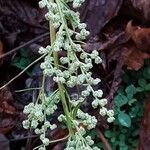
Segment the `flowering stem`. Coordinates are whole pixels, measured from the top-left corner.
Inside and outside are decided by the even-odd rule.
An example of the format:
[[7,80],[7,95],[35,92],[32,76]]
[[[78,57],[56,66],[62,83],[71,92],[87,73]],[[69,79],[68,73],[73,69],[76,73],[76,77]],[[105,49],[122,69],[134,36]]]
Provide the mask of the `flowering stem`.
[[[65,96],[64,90],[63,90],[64,88],[63,83],[62,85],[59,81],[58,85],[58,89],[60,93],[60,97],[64,112],[66,117],[67,125],[69,132],[70,135],[73,135],[72,122],[69,116],[70,113],[68,107]],[[50,21],[49,20],[50,34],[50,41],[51,45],[55,42],[56,38],[56,34],[55,29]],[[54,60],[54,64],[56,68],[59,68],[58,56],[57,52],[54,51],[53,54]],[[50,0],[52,1],[54,0]]]

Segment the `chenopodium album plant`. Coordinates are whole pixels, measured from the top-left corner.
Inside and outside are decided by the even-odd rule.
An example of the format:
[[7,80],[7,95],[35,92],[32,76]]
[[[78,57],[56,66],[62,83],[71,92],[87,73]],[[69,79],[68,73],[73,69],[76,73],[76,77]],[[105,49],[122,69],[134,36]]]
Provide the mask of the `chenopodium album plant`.
[[[81,105],[85,102],[87,97],[92,95],[93,99],[91,104],[94,109],[98,107],[101,108],[99,112],[101,116],[106,117],[108,122],[110,123],[114,121],[114,111],[106,108],[107,103],[107,99],[102,98],[103,92],[101,89],[94,91],[93,87],[98,84],[101,80],[98,78],[93,78],[90,70],[93,66],[92,62],[94,61],[96,64],[100,64],[103,60],[99,57],[99,53],[94,49],[90,54],[84,51],[81,46],[84,42],[81,40],[85,40],[89,33],[86,29],[86,24],[80,22],[80,17],[78,12],[71,10],[69,6],[72,3],[75,9],[81,6],[84,0],[41,0],[39,3],[40,8],[46,7],[48,11],[45,15],[45,19],[49,21],[50,31],[50,44],[46,48],[42,47],[39,49],[39,53],[45,56],[44,61],[41,65],[41,69],[43,70],[43,80],[40,92],[36,102],[28,104],[24,109],[24,113],[27,114],[27,120],[23,121],[23,125],[26,130],[30,128],[34,129],[35,133],[39,135],[43,145],[36,147],[40,150],[45,150],[47,146],[51,143],[56,141],[50,141],[46,134],[47,130],[57,128],[57,124],[53,124],[48,120],[48,116],[52,115],[57,109],[57,104],[61,102],[64,113],[57,117],[59,122],[65,123],[67,127],[69,132],[68,139],[65,150],[99,150],[99,148],[93,146],[94,142],[89,135],[85,137],[86,131],[96,127],[97,121],[96,117],[90,115],[82,110],[81,109]],[[47,76],[52,76],[54,81],[58,84],[58,89],[56,90],[49,96],[45,93],[44,88],[44,81]],[[77,86],[81,86],[81,85],[85,87],[85,90],[81,91],[77,100],[73,100],[68,93],[68,89]],[[66,55],[62,57],[58,57],[58,52],[64,51]]]

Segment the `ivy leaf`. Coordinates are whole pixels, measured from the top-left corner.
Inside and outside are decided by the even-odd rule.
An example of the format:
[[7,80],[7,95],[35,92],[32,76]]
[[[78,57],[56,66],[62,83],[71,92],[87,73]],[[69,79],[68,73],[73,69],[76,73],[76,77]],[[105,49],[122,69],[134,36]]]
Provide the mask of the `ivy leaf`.
[[133,98],[134,94],[136,93],[136,89],[134,85],[132,84],[128,86],[125,90],[126,93],[129,100]]
[[121,125],[129,128],[131,125],[131,119],[129,115],[123,112],[120,112],[118,115],[118,120]]

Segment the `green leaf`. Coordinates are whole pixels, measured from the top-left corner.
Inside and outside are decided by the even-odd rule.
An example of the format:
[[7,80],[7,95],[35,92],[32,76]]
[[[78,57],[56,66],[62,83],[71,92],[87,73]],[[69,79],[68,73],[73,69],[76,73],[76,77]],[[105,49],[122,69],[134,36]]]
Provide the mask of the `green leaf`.
[[143,92],[144,90],[145,89],[141,87],[137,87],[136,90],[136,92]]
[[28,58],[22,58],[24,57],[20,58],[15,58],[14,62],[12,62],[12,65],[22,70],[26,68],[26,67],[33,61]]
[[118,145],[122,147],[127,145],[125,143],[125,138],[126,138],[124,134],[120,134],[119,136],[119,140],[120,140],[118,144],[120,144]]
[[103,148],[104,147],[103,143],[99,142],[94,145],[100,148]]
[[126,104],[127,104],[128,100],[128,98],[122,94],[118,94],[115,98],[115,105],[118,107],[120,107]]
[[146,88],[145,87],[147,83],[146,80],[141,78],[141,79],[138,80],[139,87],[140,85],[142,88]]
[[31,57],[27,51],[23,50],[21,50],[19,54],[15,57],[11,63],[11,65],[12,65],[22,70],[26,68],[29,64],[31,64],[34,59],[34,56]]
[[119,146],[123,147],[126,146],[125,141],[124,140],[120,140],[119,142]]
[[130,105],[130,106],[138,100],[134,98],[132,99],[127,103]]
[[134,85],[132,84],[128,86],[125,90],[126,93],[129,100],[133,98],[134,94],[136,93],[136,89]]
[[127,146],[123,146],[118,149],[120,150],[128,150],[128,146],[126,145]]
[[131,118],[135,118],[138,114],[139,113],[140,105],[139,104],[135,105],[137,106],[131,107],[131,112],[130,110],[129,114]]
[[97,133],[96,130],[92,129],[94,130],[92,130],[86,134],[89,134],[93,140],[94,139],[97,137]]
[[131,119],[129,115],[123,112],[120,112],[118,115],[118,120],[121,125],[129,128],[131,125]]
[[109,140],[113,143],[116,141],[116,137],[113,137]]
[[109,129],[108,131],[105,131],[104,135],[105,133],[105,137],[110,138],[112,137],[112,133]]

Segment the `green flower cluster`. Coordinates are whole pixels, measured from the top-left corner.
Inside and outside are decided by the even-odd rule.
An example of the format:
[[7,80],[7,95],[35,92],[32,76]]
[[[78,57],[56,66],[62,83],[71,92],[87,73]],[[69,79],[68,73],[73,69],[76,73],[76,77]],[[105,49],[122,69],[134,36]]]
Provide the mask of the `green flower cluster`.
[[26,106],[25,107],[23,112],[25,113],[23,114],[27,114],[28,117],[26,121],[25,119],[23,122],[23,127],[26,129],[30,129],[28,128],[34,129],[36,134],[40,135],[40,138],[43,143],[43,146],[45,146],[49,145],[49,141],[50,142],[48,138],[46,138],[46,132],[48,129],[52,130],[56,128],[57,128],[56,124],[51,124],[50,121],[47,120],[47,116],[49,116],[54,113],[54,112],[57,108],[57,103],[58,103],[60,99],[59,98],[59,93],[60,92],[56,91],[52,94],[53,95],[47,96],[43,94],[45,93],[41,94],[41,99],[42,99],[38,104],[38,100],[35,104],[33,103],[31,103]]
[[[96,127],[97,121],[97,120],[95,116],[92,116],[87,113],[85,113],[79,109],[78,110],[76,115],[76,119],[75,117],[73,121],[72,119],[72,125],[75,129],[76,128],[81,125],[88,129],[89,130],[90,130]],[[62,114],[58,117],[58,121],[63,122],[64,121],[65,122],[66,121],[66,117]]]
[[87,128],[89,130],[90,130],[96,127],[97,121],[96,117],[94,116],[92,116],[87,113],[85,113],[79,109],[78,110],[77,114],[78,122],[78,126],[81,124]]
[[100,148],[96,147],[97,146],[93,147],[94,142],[91,138],[90,136],[85,136],[86,131],[85,130],[83,127],[79,127],[81,128],[78,128],[76,133],[75,133],[74,137],[69,137],[67,144],[67,148],[66,146],[65,150],[84,150],[82,149],[87,150],[100,150]]
[[[94,86],[100,83],[102,81],[98,78],[93,78],[90,70],[92,69],[94,63],[98,64],[102,63],[102,59],[101,59],[97,50],[94,50],[90,53],[85,52],[82,47],[83,42],[90,33],[86,29],[86,24],[80,22],[80,16],[78,12],[71,10],[68,4],[72,3],[73,7],[76,8],[80,7],[85,0],[41,0],[39,3],[40,8],[46,7],[48,11],[45,15],[45,17],[50,23],[50,30],[52,26],[55,31],[55,40],[51,44],[46,47],[42,47],[38,50],[40,54],[45,55],[44,62],[42,62],[40,66],[43,71],[44,76],[51,76],[58,85],[58,90],[49,96],[44,92],[44,85],[40,91],[38,99],[35,104],[31,103],[24,108],[24,113],[28,115],[27,120],[23,121],[23,126],[27,129],[31,128],[35,129],[35,133],[40,135],[40,138],[43,144],[38,150],[45,150],[45,146],[49,145],[50,141],[46,136],[46,131],[49,129],[53,130],[56,126],[55,124],[51,124],[47,119],[47,117],[54,113],[57,108],[58,101],[61,101],[63,106],[64,114],[62,114],[58,117],[58,121],[66,123],[69,131],[69,139],[65,150],[79,150],[84,148],[86,150],[99,150],[99,148],[93,146],[94,142],[90,136],[85,137],[86,130],[89,130],[95,128],[97,123],[97,119],[87,113],[83,112],[80,108],[82,104],[87,98],[88,96],[92,96],[94,99],[92,103],[93,108],[100,107],[100,116],[108,116],[107,121],[111,123],[114,119],[114,114],[113,110],[107,110],[106,106],[107,104],[107,99],[102,98],[103,96],[103,91],[100,89],[94,91]],[[82,85],[85,89],[79,93],[79,100],[72,100],[70,96],[67,91],[68,88],[71,88]],[[61,51],[65,52],[63,56],[59,58],[57,54]],[[85,129],[82,127],[84,125]]]

